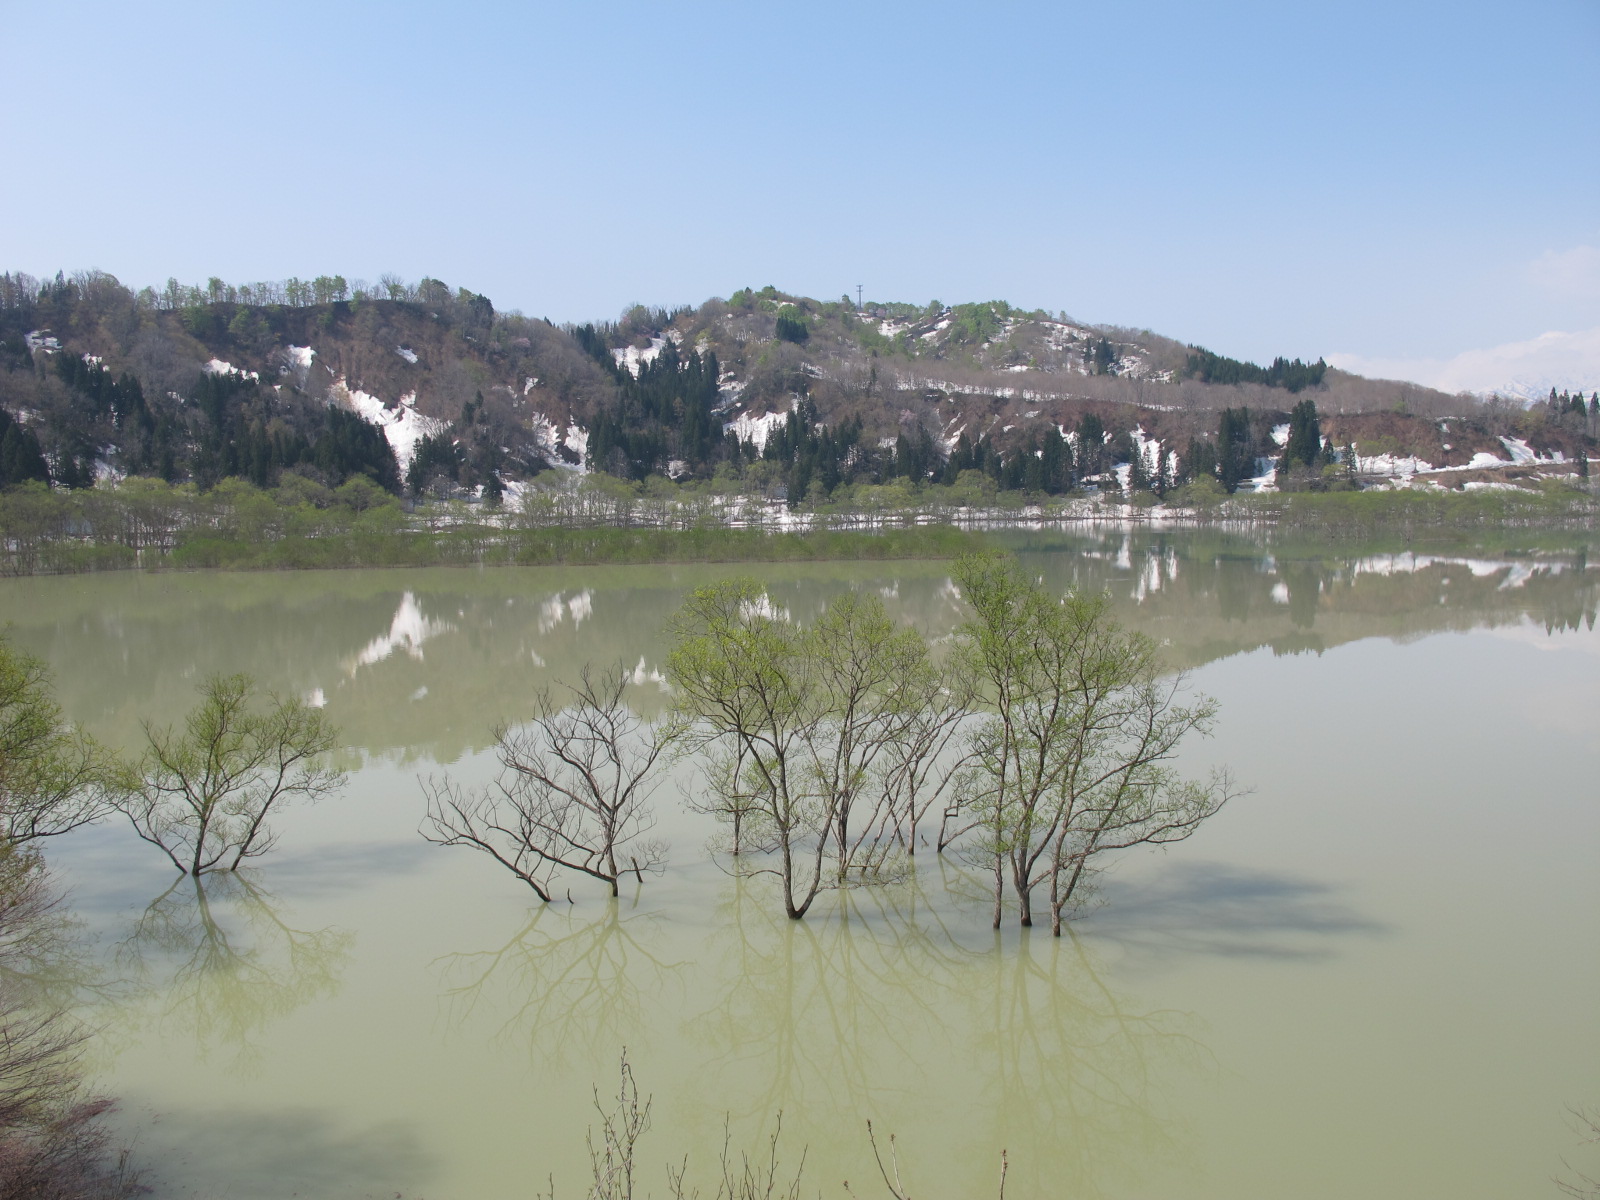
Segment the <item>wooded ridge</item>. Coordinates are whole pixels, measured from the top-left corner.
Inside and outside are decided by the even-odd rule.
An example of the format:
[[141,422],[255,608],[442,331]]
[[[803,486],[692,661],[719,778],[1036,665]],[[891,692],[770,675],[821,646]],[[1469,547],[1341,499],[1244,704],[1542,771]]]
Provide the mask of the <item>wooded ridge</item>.
[[0,274],[0,488],[36,480],[75,490],[133,475],[210,487],[230,476],[277,488],[288,475],[331,489],[361,476],[394,493],[498,500],[508,488],[552,470],[602,471],[633,482],[668,476],[814,505],[848,484],[951,484],[973,471],[999,489],[1059,496],[1085,487],[1157,494],[1202,479],[1225,490],[1339,490],[1414,475],[1453,488],[1548,473],[1584,475],[1600,428],[1600,396],[1555,395],[1538,404],[1443,393],[1280,357],[1264,368],[1142,330],[1082,324],[1063,313],[1019,310],[1001,301],[955,305],[811,300],[765,287],[674,309],[632,307],[616,321],[565,326],[497,309],[487,297],[431,279],[353,285],[338,275],[265,284],[130,289],[101,272],[45,279]]

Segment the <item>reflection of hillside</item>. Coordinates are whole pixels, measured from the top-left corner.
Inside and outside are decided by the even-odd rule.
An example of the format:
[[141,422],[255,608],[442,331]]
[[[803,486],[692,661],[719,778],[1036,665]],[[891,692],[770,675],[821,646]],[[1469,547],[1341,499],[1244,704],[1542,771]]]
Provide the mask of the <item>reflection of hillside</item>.
[[[789,921],[746,883],[734,885],[717,935],[724,960],[713,974],[728,985],[714,1008],[690,1021],[687,1032],[702,1046],[707,1093],[693,1097],[710,1139],[723,1112],[771,1113],[783,1108],[798,1141],[826,1135],[827,1118],[902,1120],[907,1155],[917,1155],[912,1131],[935,1126],[916,1114],[929,1104],[968,1112],[975,1143],[991,1148],[963,1165],[970,1194],[989,1194],[980,1187],[1002,1147],[1053,1145],[1048,1182],[1038,1175],[1043,1163],[1013,1160],[1016,1194],[1093,1196],[1176,1155],[1176,1138],[1159,1110],[1162,1085],[1173,1069],[1204,1055],[1187,1032],[1188,1018],[1168,1011],[1147,1013],[1106,987],[1092,956],[1076,938],[1024,938],[1015,945],[960,941],[917,887],[841,895],[839,911],[802,922]],[[736,1098],[727,1085],[734,1078],[751,1082]],[[941,1194],[969,1194],[950,1185]]]
[[[11,621],[15,643],[49,661],[66,711],[115,745],[138,745],[141,719],[174,720],[194,705],[194,685],[209,673],[243,671],[254,675],[265,689],[322,702],[354,752],[449,761],[489,745],[495,722],[518,717],[541,688],[576,675],[584,663],[623,663],[636,674],[638,704],[659,708],[663,627],[687,589],[748,568],[706,567],[372,571],[238,574],[108,575],[0,580],[0,621]],[[759,565],[760,575],[792,599],[798,614],[819,608],[829,593],[861,583],[882,587],[885,567],[873,564]],[[947,568],[935,563],[894,565],[899,577],[943,580]]]
[[624,901],[609,899],[605,913],[598,917],[555,905],[538,905],[514,936],[498,948],[453,954],[439,963],[450,985],[446,993],[453,1023],[464,1021],[483,1007],[499,1017],[499,1036],[507,1043],[525,1047],[528,1054],[549,1068],[564,1065],[573,1054],[585,1062],[607,1062],[623,1045],[639,1047],[645,1012],[660,1002],[664,989],[677,983],[683,964],[669,961],[650,946],[661,941],[653,913],[623,914]]
[[272,896],[240,872],[181,878],[147,907],[117,950],[117,960],[138,988],[161,1000],[153,1019],[164,1028],[176,1028],[193,1035],[205,1053],[213,1048],[230,1047],[240,1063],[249,1064],[260,1054],[250,1039],[259,1028],[337,990],[340,972],[351,948],[351,934],[332,929],[309,931],[292,928],[281,915]]
[[[634,703],[648,714],[662,706],[663,627],[688,588],[744,572],[766,581],[776,604],[807,622],[841,589],[865,588],[881,594],[890,613],[935,637],[948,634],[965,615],[946,563],[897,562],[230,574],[115,575],[0,580],[0,621],[10,621],[16,645],[49,661],[66,711],[114,744],[137,745],[140,720],[173,721],[193,706],[195,682],[211,673],[246,671],[271,690],[324,703],[354,754],[451,761],[488,745],[495,722],[519,718],[541,687],[575,676],[585,663],[622,663],[635,673]],[[1216,531],[1108,530],[1004,537],[1049,584],[1110,590],[1125,621],[1169,643],[1172,661],[1188,666],[1267,646],[1280,653],[1318,650],[1371,636],[1404,637],[1532,620],[1551,629],[1593,622],[1600,603],[1600,571],[1588,564],[1584,535],[1541,535],[1546,548],[1533,555],[1499,551],[1383,552],[1265,543]]]
[[1193,666],[1265,646],[1280,654],[1321,650],[1366,637],[1407,639],[1425,634],[1532,622],[1552,630],[1593,624],[1600,605],[1600,571],[1588,563],[1586,539],[1575,536],[1568,549],[1531,554],[1452,551],[1430,554],[1415,550],[1375,553],[1274,545],[1218,535],[1140,530],[1074,538],[1032,539],[1018,546],[1028,564],[1051,584],[1109,590],[1123,621],[1169,643],[1168,654],[1176,665]]

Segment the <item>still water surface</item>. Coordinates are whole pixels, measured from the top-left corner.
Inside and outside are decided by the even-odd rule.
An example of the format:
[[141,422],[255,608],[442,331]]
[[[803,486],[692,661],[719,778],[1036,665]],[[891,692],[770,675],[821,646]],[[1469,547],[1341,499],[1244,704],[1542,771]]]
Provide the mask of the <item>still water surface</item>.
[[[1192,770],[1225,761],[1253,789],[1181,847],[1125,858],[1068,939],[987,930],[986,900],[958,863],[923,856],[912,884],[838,898],[791,924],[762,884],[731,880],[703,850],[709,827],[660,792],[672,867],[615,903],[576,879],[571,903],[544,907],[489,861],[422,842],[420,775],[487,780],[492,727],[585,662],[628,664],[641,710],[661,708],[662,626],[687,588],[731,573],[714,567],[90,577],[0,582],[0,612],[18,645],[49,660],[67,713],[110,741],[134,745],[141,719],[178,720],[208,673],[246,670],[271,689],[316,698],[344,730],[353,776],[342,798],[284,816],[281,848],[240,878],[173,882],[159,855],[113,824],[66,839],[53,856],[84,929],[80,952],[56,971],[98,1029],[93,1062],[167,1195],[239,1198],[395,1196],[493,1200],[585,1192],[592,1086],[607,1094],[623,1046],[655,1106],[639,1158],[658,1197],[667,1160],[709,1178],[724,1136],[753,1149],[782,1112],[782,1152],[823,1195],[878,1195],[864,1121],[897,1134],[905,1179],[918,1200],[992,1195],[1001,1148],[1010,1152],[1010,1197],[1553,1197],[1562,1159],[1586,1165],[1564,1107],[1600,1103],[1600,638],[1594,631],[1600,579],[1582,540],[1540,555],[1370,554],[1264,547],[1207,534],[1018,538],[1025,561],[1051,584],[1109,588],[1123,620],[1152,634],[1223,708],[1218,735],[1188,753]],[[757,567],[775,600],[803,619],[844,588],[876,589],[898,617],[942,636],[962,617],[942,563]]]

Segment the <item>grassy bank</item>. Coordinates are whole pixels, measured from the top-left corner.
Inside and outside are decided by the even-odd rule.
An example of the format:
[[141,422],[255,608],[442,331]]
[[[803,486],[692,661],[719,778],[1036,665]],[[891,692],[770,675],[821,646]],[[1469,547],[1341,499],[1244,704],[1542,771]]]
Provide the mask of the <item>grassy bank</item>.
[[1600,508],[1593,496],[1566,486],[1547,489],[1463,491],[1397,489],[1338,493],[1305,493],[1249,498],[1250,507],[1283,532],[1341,538],[1366,538],[1382,533],[1473,536],[1488,530],[1552,528],[1594,528]]

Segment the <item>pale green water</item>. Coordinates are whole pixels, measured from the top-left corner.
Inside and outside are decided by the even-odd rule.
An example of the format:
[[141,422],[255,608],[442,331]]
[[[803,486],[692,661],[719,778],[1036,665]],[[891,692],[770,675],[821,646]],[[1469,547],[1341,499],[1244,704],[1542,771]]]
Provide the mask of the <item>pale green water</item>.
[[[1048,580],[1111,587],[1124,618],[1158,636],[1223,707],[1219,737],[1193,748],[1192,766],[1225,761],[1256,788],[1182,847],[1126,860],[1071,940],[992,933],[953,865],[926,858],[916,885],[824,903],[802,924],[787,923],[759,883],[739,886],[706,859],[699,820],[668,812],[673,868],[614,907],[578,880],[573,903],[543,908],[492,863],[421,841],[419,773],[484,778],[489,729],[546,682],[591,659],[640,665],[642,706],[659,706],[660,628],[685,588],[729,573],[713,568],[98,577],[0,582],[0,611],[18,644],[50,659],[67,712],[114,741],[134,738],[140,717],[174,720],[205,673],[245,669],[281,691],[322,695],[361,764],[343,798],[284,818],[282,847],[240,883],[171,884],[159,856],[114,825],[71,838],[53,856],[95,943],[79,968],[99,990],[84,1009],[102,1028],[94,1058],[172,1196],[531,1198],[553,1171],[559,1195],[584,1194],[591,1084],[609,1089],[623,1044],[656,1108],[640,1154],[657,1197],[667,1159],[713,1169],[726,1117],[736,1146],[752,1146],[780,1108],[790,1162],[806,1147],[809,1193],[879,1195],[863,1121],[897,1133],[908,1184],[919,1200],[991,1195],[1001,1147],[1010,1151],[1010,1197],[1553,1197],[1562,1157],[1585,1166],[1563,1107],[1600,1101],[1600,641],[1592,628],[1600,585],[1580,546],[1543,558],[1271,557],[1232,541],[1114,534],[1026,552]],[[756,568],[779,601],[803,617],[845,586],[880,589],[896,613],[939,635],[960,616],[941,564]]]

